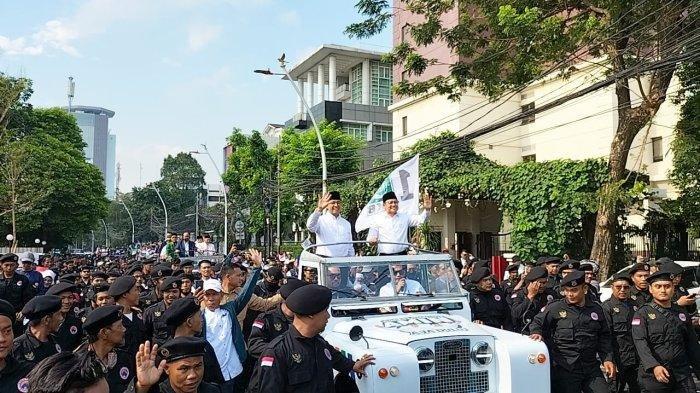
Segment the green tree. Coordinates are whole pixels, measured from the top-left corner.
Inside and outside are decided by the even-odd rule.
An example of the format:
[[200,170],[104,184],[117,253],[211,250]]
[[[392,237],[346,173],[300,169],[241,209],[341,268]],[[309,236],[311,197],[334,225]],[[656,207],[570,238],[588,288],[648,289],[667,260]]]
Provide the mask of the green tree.
[[[494,98],[509,90],[521,88],[555,70],[565,73],[583,59],[601,58],[600,65],[613,74],[621,75],[614,80],[618,120],[608,159],[608,178],[602,188],[598,202],[595,238],[590,257],[600,260],[602,276],[607,275],[613,253],[614,239],[618,224],[617,208],[626,172],[625,167],[632,142],[644,125],[649,123],[663,103],[678,60],[686,59],[698,42],[698,2],[693,0],[614,1],[606,0],[582,1],[540,1],[520,0],[496,2],[485,0],[460,1],[408,0],[403,5],[405,9],[423,17],[423,21],[409,27],[413,44],[406,42],[396,45],[387,59],[401,65],[411,74],[420,75],[437,60],[422,56],[416,49],[440,41],[445,42],[458,59],[450,68],[450,74],[437,76],[423,82],[399,81],[394,90],[398,95],[419,95],[432,89],[457,101],[464,89],[471,88]],[[392,14],[388,0],[359,0],[356,7],[367,19],[347,27],[346,33],[355,37],[366,37],[376,34],[387,26]],[[443,26],[441,16],[458,6],[459,20],[455,26]],[[630,91],[632,84],[641,91],[642,100],[639,105],[633,105]],[[651,63],[656,66],[644,71]]]
[[196,159],[191,154],[182,152],[174,156],[168,155],[164,160],[160,171],[163,186],[167,189],[190,190],[197,191],[201,191],[205,184],[204,178],[206,174]]

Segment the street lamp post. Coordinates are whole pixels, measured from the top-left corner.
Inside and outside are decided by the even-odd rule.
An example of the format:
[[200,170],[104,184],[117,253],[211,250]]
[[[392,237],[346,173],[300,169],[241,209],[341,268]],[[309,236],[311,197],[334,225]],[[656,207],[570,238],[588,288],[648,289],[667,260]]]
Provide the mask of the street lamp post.
[[124,201],[120,199],[119,202],[122,204],[126,211],[130,219],[132,228],[132,238],[131,236],[132,241],[132,245],[135,244],[135,226],[134,221],[132,215],[129,210],[127,206]]
[[205,144],[201,144],[204,150],[203,152],[197,151],[191,151],[190,154],[204,154],[208,156],[219,176],[220,184],[222,188],[224,199],[224,233],[223,237],[224,242],[223,253],[226,254],[228,253],[228,203],[226,187],[223,181],[223,177],[221,172],[213,159]]
[[161,195],[158,190],[153,183],[151,186],[155,191],[161,202],[164,209],[165,219],[164,239],[167,239],[168,231],[168,215],[167,208]]
[[107,225],[104,219],[101,219],[102,222],[105,230],[105,245],[106,249],[109,249],[108,229],[107,226]]
[[6,237],[5,237],[8,242],[10,250],[10,252],[14,251],[13,248],[13,244],[14,236],[11,234],[7,234]]
[[319,147],[321,155],[322,167],[322,191],[324,195],[327,191],[327,169],[325,149],[321,133],[316,120],[303,94],[299,89],[297,85],[291,77],[286,67],[285,55],[283,54],[278,60],[284,73],[274,73],[268,69],[257,69],[253,72],[265,75],[275,75],[286,76],[292,85],[295,91],[300,99],[314,126],[317,138],[319,142]]

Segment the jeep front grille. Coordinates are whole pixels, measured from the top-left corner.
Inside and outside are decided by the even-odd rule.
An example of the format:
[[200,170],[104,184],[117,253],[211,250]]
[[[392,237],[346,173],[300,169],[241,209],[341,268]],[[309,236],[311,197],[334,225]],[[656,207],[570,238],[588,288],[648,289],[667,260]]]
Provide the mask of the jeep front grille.
[[466,339],[459,339],[435,342],[434,349],[435,358],[434,363],[434,375],[420,377],[420,393],[480,393],[489,391],[489,380],[488,371],[471,372],[470,344],[470,340]]

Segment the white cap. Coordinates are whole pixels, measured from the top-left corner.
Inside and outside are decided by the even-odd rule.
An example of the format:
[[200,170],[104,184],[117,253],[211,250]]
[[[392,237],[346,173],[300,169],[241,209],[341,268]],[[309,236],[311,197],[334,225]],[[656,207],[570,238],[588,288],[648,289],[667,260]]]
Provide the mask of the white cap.
[[222,292],[222,287],[220,281],[215,279],[208,279],[203,282],[203,291],[205,292],[208,290],[213,290],[217,292]]

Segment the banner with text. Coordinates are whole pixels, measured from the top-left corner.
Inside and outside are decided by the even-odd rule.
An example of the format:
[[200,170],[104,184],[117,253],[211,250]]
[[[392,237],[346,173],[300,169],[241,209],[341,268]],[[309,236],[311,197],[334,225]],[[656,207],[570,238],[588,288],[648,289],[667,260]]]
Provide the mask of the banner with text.
[[369,228],[375,216],[384,212],[382,198],[385,193],[392,191],[395,193],[399,201],[399,212],[410,214],[418,214],[420,197],[419,188],[419,155],[417,155],[394,170],[390,174],[383,182],[367,204],[365,205],[355,223],[355,230],[358,232]]

